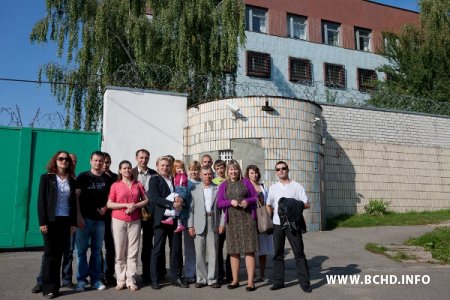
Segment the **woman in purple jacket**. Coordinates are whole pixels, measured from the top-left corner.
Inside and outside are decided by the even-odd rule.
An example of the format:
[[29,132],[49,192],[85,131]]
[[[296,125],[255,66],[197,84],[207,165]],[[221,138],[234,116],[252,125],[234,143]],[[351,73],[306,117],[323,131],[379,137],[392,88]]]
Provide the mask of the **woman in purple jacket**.
[[234,289],[240,286],[238,277],[240,260],[240,255],[244,253],[248,279],[246,291],[255,291],[254,279],[255,269],[255,252],[259,250],[257,234],[256,209],[257,193],[251,182],[247,179],[242,177],[241,167],[237,161],[231,159],[226,168],[226,180],[219,186],[217,207],[224,210],[227,229],[227,252],[230,256],[231,260],[232,277],[233,277],[232,283],[228,285],[228,289]]

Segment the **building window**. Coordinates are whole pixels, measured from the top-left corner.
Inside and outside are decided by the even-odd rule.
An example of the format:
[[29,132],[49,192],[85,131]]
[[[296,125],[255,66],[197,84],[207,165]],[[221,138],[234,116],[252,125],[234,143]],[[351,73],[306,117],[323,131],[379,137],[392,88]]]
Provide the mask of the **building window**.
[[371,41],[370,43],[371,37],[371,30],[367,29],[357,28],[355,28],[355,46],[357,50],[366,51],[371,51]]
[[323,43],[329,45],[340,46],[340,23],[328,22],[323,21],[322,24],[323,33],[322,31],[323,38]]
[[375,71],[373,70],[363,69],[357,68],[358,74],[358,87],[360,91],[369,92],[369,91],[373,91],[375,87],[377,79],[377,75]]
[[296,82],[304,84],[311,84],[312,82],[312,66],[310,61],[309,60],[291,57],[289,57],[289,80],[292,82]]
[[227,163],[233,159],[233,150],[219,150],[219,158]]
[[288,14],[287,17],[287,25],[288,37],[296,39],[301,39],[306,40],[306,25],[307,25],[306,21],[307,21],[306,17],[299,16],[290,14]]
[[270,54],[250,51],[247,51],[247,76],[251,76],[265,78],[270,78],[271,74],[271,61]]
[[324,64],[325,72],[325,86],[329,87],[334,88],[344,89],[346,86],[346,79],[345,68],[343,65],[339,65],[327,63]]
[[246,30],[254,32],[265,33],[267,33],[267,24],[266,26],[267,18],[267,9],[254,7],[250,6],[246,6]]

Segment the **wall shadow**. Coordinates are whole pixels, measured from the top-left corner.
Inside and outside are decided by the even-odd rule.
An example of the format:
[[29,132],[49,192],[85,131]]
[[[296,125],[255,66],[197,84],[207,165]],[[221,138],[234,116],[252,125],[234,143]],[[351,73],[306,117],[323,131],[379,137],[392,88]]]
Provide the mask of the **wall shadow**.
[[329,229],[327,222],[327,218],[331,218],[343,215],[353,215],[357,213],[357,206],[361,201],[362,195],[357,193],[355,183],[356,173],[354,165],[344,149],[334,137],[329,133],[326,118],[323,118],[322,124],[323,128],[323,136],[325,139],[325,144],[323,147],[323,168],[321,176],[322,178],[321,201],[322,213],[322,222],[325,224],[324,229]]

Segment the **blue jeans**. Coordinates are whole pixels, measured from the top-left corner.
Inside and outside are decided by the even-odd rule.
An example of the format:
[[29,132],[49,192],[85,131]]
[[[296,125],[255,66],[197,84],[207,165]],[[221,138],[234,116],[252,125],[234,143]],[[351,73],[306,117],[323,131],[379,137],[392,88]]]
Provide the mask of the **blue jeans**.
[[[103,244],[105,228],[104,221],[98,221],[85,218],[85,226],[83,230],[77,229],[76,235],[77,261],[77,282],[83,281],[87,284],[87,277],[90,276],[90,282],[92,285],[103,279],[101,252]],[[87,251],[90,245],[91,252],[88,265],[87,259]]]

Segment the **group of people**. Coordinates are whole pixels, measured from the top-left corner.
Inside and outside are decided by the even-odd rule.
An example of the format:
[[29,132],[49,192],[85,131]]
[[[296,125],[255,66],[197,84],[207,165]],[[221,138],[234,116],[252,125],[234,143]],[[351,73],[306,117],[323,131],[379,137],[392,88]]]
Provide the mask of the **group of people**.
[[[32,291],[41,292],[48,299],[58,296],[62,278],[62,286],[84,291],[89,283],[92,288],[102,291],[108,285],[115,285],[116,289],[139,290],[137,275],[139,246],[142,235],[142,283],[150,284],[152,289],[161,289],[160,283],[166,277],[166,240],[170,247],[170,269],[169,274],[172,285],[187,289],[192,282],[196,288],[206,287],[220,288],[223,283],[228,283],[227,288],[234,289],[240,286],[239,274],[240,256],[244,254],[247,273],[246,291],[255,291],[255,281],[269,281],[265,275],[266,256],[273,253],[274,270],[270,290],[277,290],[284,287],[284,249],[286,236],[290,242],[295,257],[299,283],[303,291],[311,292],[309,272],[303,246],[301,230],[292,230],[284,215],[278,215],[280,199],[288,199],[301,204],[301,208],[294,213],[301,216],[303,208],[310,208],[303,186],[289,178],[289,169],[286,162],[281,161],[276,164],[275,169],[279,181],[267,190],[260,181],[260,172],[257,166],[249,165],[243,173],[238,162],[233,159],[227,163],[221,160],[213,161],[210,155],[206,154],[198,161],[191,162],[186,170],[183,162],[169,155],[160,157],[156,160],[156,171],[148,167],[150,152],[141,148],[136,153],[136,167],[128,160],[120,161],[117,175],[110,170],[111,158],[109,154],[98,151],[92,153],[90,159],[91,170],[75,175],[76,156],[65,151],[59,151],[54,154],[47,165],[47,173],[41,175],[38,198],[38,213],[40,229],[44,239],[44,252],[37,284]],[[256,208],[259,202],[273,218],[273,234],[258,233]],[[77,256],[77,284],[73,285],[71,267],[74,248]],[[256,256],[259,256],[260,276],[255,280]],[[142,209],[152,217],[144,220],[141,216]],[[225,265],[223,254],[225,239],[227,256]],[[89,247],[90,251],[89,261],[86,254]],[[105,257],[101,251],[105,245]]]

